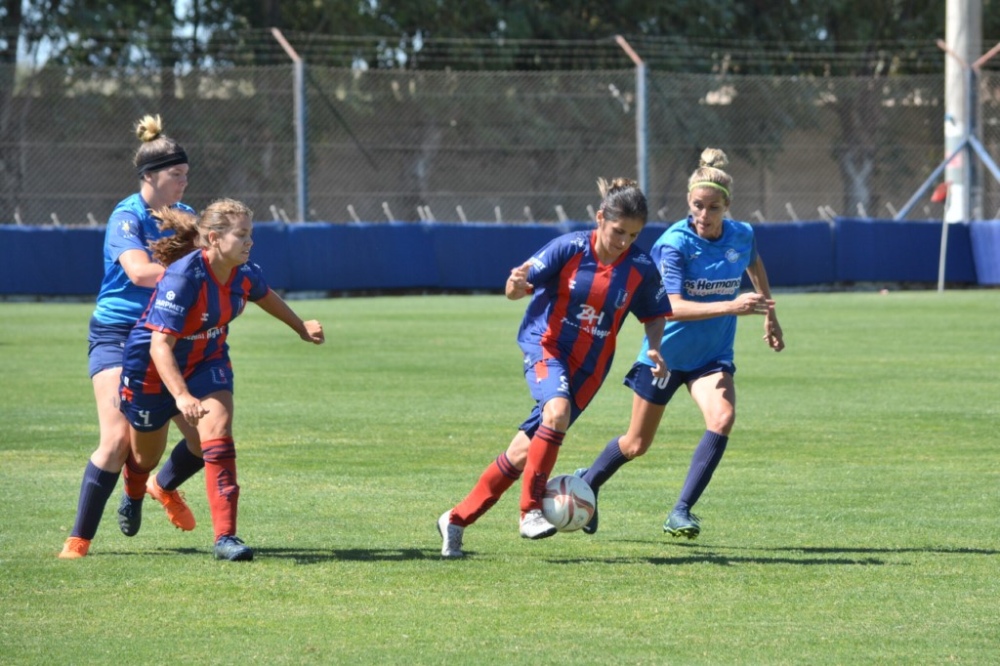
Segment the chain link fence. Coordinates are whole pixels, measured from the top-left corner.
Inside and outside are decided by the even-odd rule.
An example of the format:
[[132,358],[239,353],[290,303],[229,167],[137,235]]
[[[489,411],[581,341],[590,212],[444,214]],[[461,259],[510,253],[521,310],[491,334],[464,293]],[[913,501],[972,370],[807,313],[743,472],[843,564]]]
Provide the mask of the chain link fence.
[[[597,177],[637,176],[636,79],[633,69],[541,72],[365,70],[306,66],[307,219],[317,221],[529,221],[586,220],[599,201]],[[131,161],[138,144],[131,127],[145,113],[161,113],[168,134],[179,140],[191,157],[191,183],[184,201],[200,208],[221,195],[241,199],[254,207],[258,221],[295,217],[297,189],[293,71],[291,65],[178,72],[46,67],[38,71],[0,69],[0,224],[103,224],[115,203],[138,187]],[[735,182],[733,216],[752,221],[818,220],[835,215],[889,219],[907,201],[944,157],[944,81],[940,75],[893,76],[884,78],[727,76],[647,72],[649,198],[654,217],[669,221],[686,215],[685,184],[704,146],[719,147],[728,153]],[[1000,144],[1000,78],[985,71],[980,80],[980,139],[993,156]],[[986,169],[978,168],[982,217],[994,217],[1000,205],[1000,188]],[[940,219],[941,208],[927,197],[912,209],[910,219]]]

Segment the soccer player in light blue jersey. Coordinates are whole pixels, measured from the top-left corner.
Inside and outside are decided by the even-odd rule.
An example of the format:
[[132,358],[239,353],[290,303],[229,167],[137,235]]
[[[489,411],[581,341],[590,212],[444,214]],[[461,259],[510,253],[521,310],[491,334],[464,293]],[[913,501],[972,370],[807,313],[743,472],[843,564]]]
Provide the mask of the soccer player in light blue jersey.
[[[545,519],[541,509],[546,482],[554,466],[566,432],[593,399],[610,369],[618,333],[629,311],[644,324],[647,335],[659,342],[670,306],[652,259],[633,244],[645,225],[648,212],[645,196],[634,181],[619,178],[612,182],[599,181],[602,197],[595,230],[569,233],[552,240],[525,263],[513,269],[505,287],[505,296],[512,301],[531,295],[518,335],[518,343],[522,351],[524,376],[536,405],[505,451],[488,466],[466,498],[438,518],[438,528],[443,540],[442,557],[461,558],[464,529],[489,510],[522,475],[520,535],[527,539],[551,537],[557,529]],[[667,373],[655,343],[646,350],[650,374],[661,378]]]
[[142,500],[147,491],[147,479],[153,488],[150,492],[164,505],[172,522],[180,529],[194,529],[194,517],[175,488],[201,468],[200,446],[195,429],[178,422],[185,439],[178,443],[168,465],[161,472],[169,481],[169,489],[161,489],[129,463],[129,425],[118,409],[118,388],[124,341],[148,304],[154,285],[164,271],[163,266],[151,260],[149,244],[162,236],[152,210],[171,207],[191,211],[181,200],[188,183],[189,162],[185,151],[174,139],[164,134],[160,116],[146,115],[136,124],[135,131],[142,143],[133,158],[140,182],[140,190],[117,204],[108,221],[104,243],[104,274],[89,330],[89,369],[97,406],[99,425],[99,445],[90,457],[83,476],[74,525],[58,557],[71,560],[85,556],[95,535],[104,510],[124,467],[126,487],[118,511],[119,527],[126,536],[134,536],[140,528]]
[[303,341],[321,345],[325,338],[319,321],[302,321],[277,293],[269,288],[258,265],[248,262],[252,241],[252,211],[241,202],[225,199],[213,202],[198,216],[175,210],[160,211],[163,227],[176,233],[152,244],[155,259],[168,268],[156,286],[148,307],[126,339],[120,385],[120,408],[131,429],[131,454],[138,469],[153,470],[166,446],[169,421],[178,415],[198,431],[204,459],[205,479],[214,532],[214,553],[217,560],[246,561],[253,559],[253,550],[236,536],[239,486],[237,482],[236,451],[233,436],[233,373],[227,345],[229,323],[243,312],[250,301],[294,330]]
[[[651,342],[647,339],[624,383],[634,391],[631,419],[627,433],[611,440],[590,467],[576,471],[596,493],[621,466],[646,452],[651,445],[666,406],[678,388],[685,385],[704,417],[706,429],[696,448],[681,494],[663,525],[664,531],[674,536],[697,537],[701,529],[699,519],[690,511],[706,488],[725,451],[735,419],[734,344],[737,316],[755,314],[764,316],[764,339],[773,351],[781,351],[785,346],[763,262],[757,253],[752,226],[726,217],[731,201],[732,177],[721,169],[729,163],[724,152],[709,148],[702,153],[700,166],[688,180],[689,217],[670,226],[655,243],[650,252],[660,270],[673,312],[658,345],[670,371],[666,379],[652,375],[645,351]],[[740,284],[744,271],[748,274],[755,291],[740,294]],[[591,535],[598,529],[598,512],[583,530]]]

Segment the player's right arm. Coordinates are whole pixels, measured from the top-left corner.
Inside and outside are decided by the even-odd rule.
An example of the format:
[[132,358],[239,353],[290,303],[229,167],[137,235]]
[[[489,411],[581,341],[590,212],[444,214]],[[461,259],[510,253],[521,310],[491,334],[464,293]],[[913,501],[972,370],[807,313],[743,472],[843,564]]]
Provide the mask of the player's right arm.
[[124,271],[133,284],[142,287],[152,288],[163,273],[165,267],[153,261],[145,250],[137,249],[130,249],[119,255],[118,261]]
[[199,420],[208,413],[199,400],[189,393],[188,388],[173,352],[177,338],[164,332],[154,330],[151,334],[150,349],[150,356],[163,383],[174,398],[176,406],[185,420],[192,426],[196,426]]
[[733,300],[702,302],[685,299],[683,294],[684,272],[684,255],[681,250],[667,244],[661,244],[653,248],[652,253],[663,277],[663,283],[669,297],[672,311],[670,321],[691,321],[708,319],[728,315],[748,315],[752,314],[767,315],[774,307],[774,301],[767,296],[756,292],[747,292],[739,295]]
[[505,295],[510,300],[517,300],[529,294],[533,289],[533,285],[528,282],[527,278],[532,262],[529,260],[519,266],[512,269],[505,286]]
[[141,287],[152,288],[165,270],[162,266],[152,261],[150,253],[147,248],[147,239],[139,220],[131,210],[116,210],[109,221],[107,230],[105,251],[108,259],[118,263],[132,283]]

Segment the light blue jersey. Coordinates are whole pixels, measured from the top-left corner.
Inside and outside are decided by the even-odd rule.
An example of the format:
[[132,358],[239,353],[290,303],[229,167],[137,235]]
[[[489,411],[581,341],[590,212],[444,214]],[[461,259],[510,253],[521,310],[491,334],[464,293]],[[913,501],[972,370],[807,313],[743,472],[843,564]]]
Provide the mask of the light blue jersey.
[[[150,254],[149,244],[165,235],[160,232],[157,221],[140,194],[136,193],[119,202],[113,211],[107,224],[103,249],[104,275],[97,299],[93,319],[102,324],[121,324],[132,325],[140,318],[149,302],[153,288],[136,286],[128,277],[118,260],[121,255],[128,250],[138,249]],[[194,210],[184,204],[178,203],[174,207],[194,214]]]
[[[697,302],[731,301],[738,297],[743,273],[757,257],[753,230],[750,224],[724,219],[721,238],[710,240],[699,237],[692,227],[688,218],[672,224],[654,244],[649,253],[660,270],[666,294],[679,294],[686,300]],[[676,322],[668,320],[660,346],[662,356],[670,370],[692,370],[713,362],[722,361],[732,362],[737,317],[733,314],[701,320]],[[649,340],[645,340],[636,361],[652,366],[647,353]]]

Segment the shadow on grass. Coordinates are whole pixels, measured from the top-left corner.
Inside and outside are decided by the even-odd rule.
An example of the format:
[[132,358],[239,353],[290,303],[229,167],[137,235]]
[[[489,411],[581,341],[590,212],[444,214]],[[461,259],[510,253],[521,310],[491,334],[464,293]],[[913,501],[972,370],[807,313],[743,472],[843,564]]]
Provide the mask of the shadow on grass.
[[[773,564],[815,566],[848,565],[861,566],[909,565],[905,563],[890,562],[875,556],[898,554],[971,555],[1000,556],[1000,550],[967,548],[926,547],[922,548],[836,547],[761,547],[708,545],[688,543],[670,543],[671,547],[685,549],[687,554],[670,557],[649,556],[548,559],[549,563],[560,564],[595,563],[624,564],[684,565],[691,564],[713,564],[719,566],[730,566],[736,564]],[[812,557],[815,555],[860,555],[869,557]],[[781,556],[777,553],[799,554],[803,557]],[[647,541],[627,540],[632,543],[651,543]]]
[[[302,565],[341,561],[361,561],[380,562],[430,560],[441,561],[440,550],[411,548],[393,549],[321,549],[271,548],[254,548],[255,559],[286,559]],[[184,548],[167,548],[140,553],[144,555],[192,555],[200,557],[212,557],[211,549],[183,547]],[[118,555],[135,556],[137,552],[107,551],[102,555]]]
[[305,549],[283,548],[262,548],[255,550],[261,557],[291,559],[297,564],[311,564],[336,561],[360,561],[381,562],[431,560],[441,560],[440,550],[411,548],[391,549],[368,549],[364,548],[344,549]]
[[615,564],[644,564],[680,566],[695,564],[711,564],[719,566],[728,566],[744,564],[817,565],[825,566],[838,565],[861,566],[883,566],[892,564],[877,558],[797,558],[760,556],[762,557],[721,555],[714,553],[706,553],[672,557],[650,557],[646,556],[624,557],[606,557],[554,559],[550,557],[547,561],[552,564],[577,564],[592,563]]

